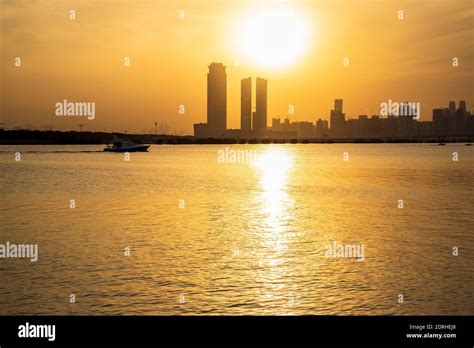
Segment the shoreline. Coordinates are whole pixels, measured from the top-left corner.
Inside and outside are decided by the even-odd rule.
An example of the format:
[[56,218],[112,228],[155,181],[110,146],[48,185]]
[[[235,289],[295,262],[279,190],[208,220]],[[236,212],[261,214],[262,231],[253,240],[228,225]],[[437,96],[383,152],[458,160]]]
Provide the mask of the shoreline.
[[363,144],[412,143],[470,143],[474,142],[474,136],[469,135],[461,136],[441,136],[419,137],[362,138],[263,138],[259,139],[251,138],[199,138],[192,136],[166,135],[136,134],[96,132],[58,131],[5,130],[0,130],[0,145],[104,145],[112,143],[114,137],[116,136],[128,139],[136,143],[155,145],[175,145],[234,144],[332,144],[345,143]]

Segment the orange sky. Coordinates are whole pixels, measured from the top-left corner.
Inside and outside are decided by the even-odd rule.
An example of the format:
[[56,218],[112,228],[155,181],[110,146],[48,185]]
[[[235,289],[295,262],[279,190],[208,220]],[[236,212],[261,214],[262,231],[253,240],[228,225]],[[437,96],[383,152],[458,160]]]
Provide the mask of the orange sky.
[[[148,0],[75,0],[27,0],[21,1],[1,0],[1,120],[7,128],[30,126],[38,129],[52,124],[55,130],[77,130],[79,124],[85,124],[84,130],[96,130],[137,132],[152,131],[155,122],[165,121],[175,133],[192,134],[192,123],[206,122],[206,82],[207,66],[212,62],[223,62],[228,68],[228,128],[240,128],[240,79],[250,76],[268,78],[268,117],[287,116],[289,105],[294,105],[295,113],[290,119],[314,121],[318,118],[328,118],[334,98],[343,98],[346,115],[354,117],[362,113],[379,113],[379,103],[390,100],[420,102],[422,119],[431,119],[432,108],[447,104],[449,100],[465,99],[470,110],[474,102],[473,69],[474,59],[474,6],[472,0],[410,1],[283,1],[205,0]],[[305,53],[290,65],[279,68],[266,68],[245,57],[235,38],[243,22],[256,6],[283,6],[297,11],[311,24]],[[96,119],[55,117],[55,104],[63,100],[96,102]],[[452,67],[452,57],[459,57],[459,68]],[[131,67],[123,66],[124,57],[131,57]],[[22,59],[22,67],[15,67],[15,56]],[[77,19],[69,20],[70,10],[75,10]],[[397,10],[403,10],[405,18],[399,21]],[[343,57],[349,57],[349,67],[343,67]],[[179,105],[185,105],[185,114],[179,114]],[[239,58],[240,66],[234,66],[234,58]],[[184,10],[184,19],[179,19],[180,10]]]

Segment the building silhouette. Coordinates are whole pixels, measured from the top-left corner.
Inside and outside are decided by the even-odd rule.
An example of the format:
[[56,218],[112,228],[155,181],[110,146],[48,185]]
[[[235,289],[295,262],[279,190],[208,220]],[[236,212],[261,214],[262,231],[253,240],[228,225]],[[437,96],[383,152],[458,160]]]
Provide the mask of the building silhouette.
[[329,124],[327,120],[318,119],[316,122],[316,125],[315,136],[319,138],[324,137],[329,137],[330,133],[329,132]]
[[209,138],[211,137],[218,138],[226,136],[227,122],[227,80],[226,67],[221,63],[211,63],[209,67],[209,71],[207,75],[207,123],[202,123],[194,124],[194,133],[196,137],[205,138]]
[[438,136],[457,136],[474,135],[474,115],[467,111],[465,101],[461,100],[456,111],[455,104],[452,100],[447,108],[440,108],[434,109],[432,119],[433,135]]
[[334,106],[335,104],[334,109],[334,111],[337,113],[342,113],[343,111],[343,99],[335,99]]
[[253,127],[252,127],[254,131],[261,131],[267,129],[267,80],[260,78],[256,78],[256,110],[253,116]]
[[452,115],[454,115],[456,111],[455,101],[450,101],[449,104],[449,113]]
[[343,109],[343,99],[334,99],[334,107],[330,112],[330,120],[317,119],[316,124],[306,121],[290,122],[288,116],[282,123],[279,117],[273,118],[271,128],[267,128],[267,80],[262,78],[256,78],[256,108],[252,113],[252,77],[241,79],[241,129],[227,129],[227,91],[226,84],[227,80],[226,67],[221,63],[212,63],[207,74],[207,123],[194,124],[194,136],[202,138],[208,138],[287,139],[335,138],[392,139],[410,139],[424,137],[474,137],[474,116],[471,111],[467,111],[466,102],[461,100],[457,109],[455,101],[449,101],[448,107],[433,109],[432,121],[419,121],[419,108],[408,102],[401,103],[395,115],[384,113],[384,117],[377,115],[360,115],[356,118],[347,119]]
[[251,77],[241,80],[241,131],[244,133],[251,133],[252,119],[252,81]]
[[334,109],[330,113],[330,131],[331,137],[342,137],[346,135],[345,119],[345,115],[343,112],[343,99],[336,99],[334,105]]
[[226,130],[227,126],[226,122],[227,118],[227,80],[226,67],[221,63],[212,63],[209,67],[209,72],[207,76],[207,131],[210,136],[219,137],[223,136]]

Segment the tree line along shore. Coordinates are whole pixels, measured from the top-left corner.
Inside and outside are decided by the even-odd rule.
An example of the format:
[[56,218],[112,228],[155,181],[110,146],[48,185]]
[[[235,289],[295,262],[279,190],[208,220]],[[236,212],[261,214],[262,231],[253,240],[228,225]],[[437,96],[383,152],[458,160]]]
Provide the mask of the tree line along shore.
[[270,139],[270,138],[258,139],[244,138],[240,139],[232,138],[199,138],[192,136],[141,134],[111,133],[102,132],[74,131],[50,131],[28,130],[0,130],[0,144],[5,145],[21,144],[28,145],[103,145],[112,143],[114,138],[118,138],[127,139],[136,143],[153,144],[172,144],[176,145],[183,144],[258,144],[311,143],[449,143],[469,143],[474,142],[474,136],[448,136],[426,137],[382,138],[313,138],[309,139],[285,138]]

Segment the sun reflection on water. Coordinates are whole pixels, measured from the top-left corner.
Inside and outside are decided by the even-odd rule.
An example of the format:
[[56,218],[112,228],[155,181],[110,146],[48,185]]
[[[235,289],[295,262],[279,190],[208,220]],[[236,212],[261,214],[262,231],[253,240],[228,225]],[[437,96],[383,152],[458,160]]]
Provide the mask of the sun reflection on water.
[[287,150],[280,147],[267,150],[259,155],[254,165],[260,176],[259,184],[261,189],[259,198],[261,201],[261,214],[264,218],[264,228],[270,232],[282,232],[285,226],[284,222],[288,219],[288,207],[291,202],[287,190],[289,173],[293,165],[293,158],[291,153]]
[[260,241],[260,246],[257,252],[257,261],[260,267],[257,273],[257,282],[266,284],[259,298],[260,303],[273,303],[275,299],[287,297],[292,290],[288,288],[288,279],[293,273],[288,267],[288,249],[292,241],[292,224],[293,218],[292,211],[293,201],[287,191],[289,176],[293,167],[294,158],[290,151],[282,147],[273,147],[260,154],[253,165],[259,176],[259,186],[260,190],[256,198],[260,207],[256,221],[255,231]]
[[281,191],[287,182],[287,175],[293,164],[293,159],[291,154],[288,150],[281,148],[274,148],[266,150],[262,153],[259,153],[257,159],[254,163],[254,167],[261,173],[261,178],[260,182],[264,191],[273,191],[271,192]]

